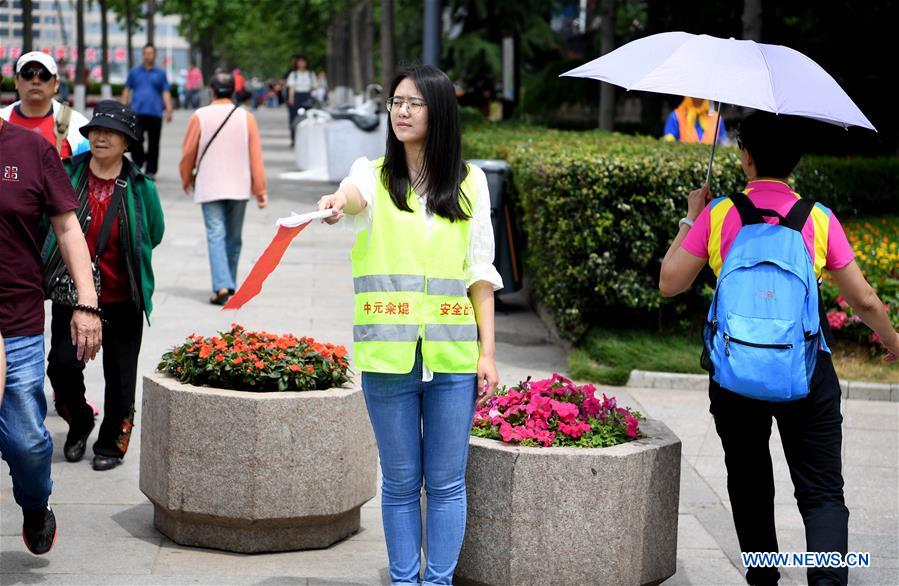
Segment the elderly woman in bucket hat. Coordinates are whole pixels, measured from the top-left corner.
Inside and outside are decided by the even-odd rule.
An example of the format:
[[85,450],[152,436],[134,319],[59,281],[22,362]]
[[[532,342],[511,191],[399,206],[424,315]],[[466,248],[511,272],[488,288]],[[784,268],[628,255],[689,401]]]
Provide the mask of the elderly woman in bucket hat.
[[[143,317],[151,314],[154,277],[151,263],[152,249],[160,243],[164,230],[163,214],[155,185],[124,154],[141,148],[137,117],[129,108],[116,101],[104,100],[96,106],[92,119],[79,130],[90,141],[90,151],[71,159],[67,168],[79,200],[78,214],[94,263],[95,282],[99,276],[99,306],[104,320],[103,341],[103,365],[105,384],[104,415],[97,440],[93,445],[95,470],[108,470],[120,464],[127,450],[133,423],[138,356],[141,344]],[[44,257],[47,264],[46,291],[52,301],[51,347],[48,357],[48,376],[54,390],[57,412],[70,424],[63,455],[69,463],[81,460],[94,425],[94,413],[85,400],[84,363],[77,359],[68,327],[73,309],[65,292],[66,275],[55,240],[50,236],[44,248]]]

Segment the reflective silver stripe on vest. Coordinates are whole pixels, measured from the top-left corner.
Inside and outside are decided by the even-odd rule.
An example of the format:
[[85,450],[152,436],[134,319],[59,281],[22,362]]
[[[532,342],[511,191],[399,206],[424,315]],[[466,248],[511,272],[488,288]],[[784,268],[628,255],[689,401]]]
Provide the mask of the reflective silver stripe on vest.
[[383,274],[379,275],[368,275],[354,278],[354,289],[356,294],[372,292],[394,292],[398,291],[417,292],[424,292],[424,277],[420,275]]
[[427,282],[427,291],[429,295],[454,296],[463,297],[467,297],[467,289],[465,280],[456,279],[436,278],[430,278]]
[[478,334],[477,325],[473,324],[459,325],[437,324],[425,324],[425,339],[429,341],[460,342],[476,342],[478,339]]
[[419,325],[373,324],[367,325],[354,325],[353,333],[355,342],[366,342],[370,341],[387,342],[414,342],[418,340],[419,336]]

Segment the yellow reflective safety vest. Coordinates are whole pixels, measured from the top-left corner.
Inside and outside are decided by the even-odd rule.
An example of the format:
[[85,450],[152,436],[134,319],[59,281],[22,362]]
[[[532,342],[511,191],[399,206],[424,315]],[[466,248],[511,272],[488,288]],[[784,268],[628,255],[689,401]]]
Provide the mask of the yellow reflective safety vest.
[[[357,369],[372,372],[401,374],[411,372],[416,356],[416,345],[421,339],[423,363],[433,372],[450,373],[476,373],[479,355],[477,325],[473,308],[469,299],[463,266],[469,249],[470,220],[452,222],[435,215],[429,228],[417,195],[410,190],[409,204],[414,213],[401,211],[395,205],[379,177],[383,159],[374,162],[377,179],[370,227],[358,233],[351,255],[355,294],[354,343],[354,362]],[[473,201],[475,191],[470,170],[462,184],[462,191]],[[461,200],[462,208],[470,214],[472,209]]]

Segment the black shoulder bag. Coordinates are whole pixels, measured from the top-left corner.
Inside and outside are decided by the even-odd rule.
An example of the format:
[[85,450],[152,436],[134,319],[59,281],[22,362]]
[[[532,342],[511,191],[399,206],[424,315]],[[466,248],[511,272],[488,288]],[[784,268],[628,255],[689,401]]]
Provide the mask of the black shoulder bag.
[[[96,253],[92,262],[92,274],[96,292],[99,299],[101,288],[101,278],[99,266],[99,258],[105,250],[108,244],[112,227],[112,222],[116,219],[127,185],[125,178],[128,173],[128,164],[123,160],[122,170],[116,180],[111,202],[105,214],[97,242]],[[59,273],[47,287],[49,291],[48,296],[52,302],[67,306],[74,306],[78,301],[78,293],[73,280],[67,268],[63,265],[62,269]],[[89,172],[89,168],[84,170],[85,174]]]

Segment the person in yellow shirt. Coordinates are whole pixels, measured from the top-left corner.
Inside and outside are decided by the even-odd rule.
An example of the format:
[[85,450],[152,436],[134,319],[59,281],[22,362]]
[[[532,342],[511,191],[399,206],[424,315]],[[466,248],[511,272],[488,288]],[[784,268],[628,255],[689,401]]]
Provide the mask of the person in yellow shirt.
[[[710,106],[709,101],[702,98],[684,97],[680,105],[668,115],[665,126],[663,140],[690,143],[698,143],[711,144],[715,127],[719,117],[719,112],[709,113]],[[724,120],[721,119],[718,135],[718,144],[729,144]]]

